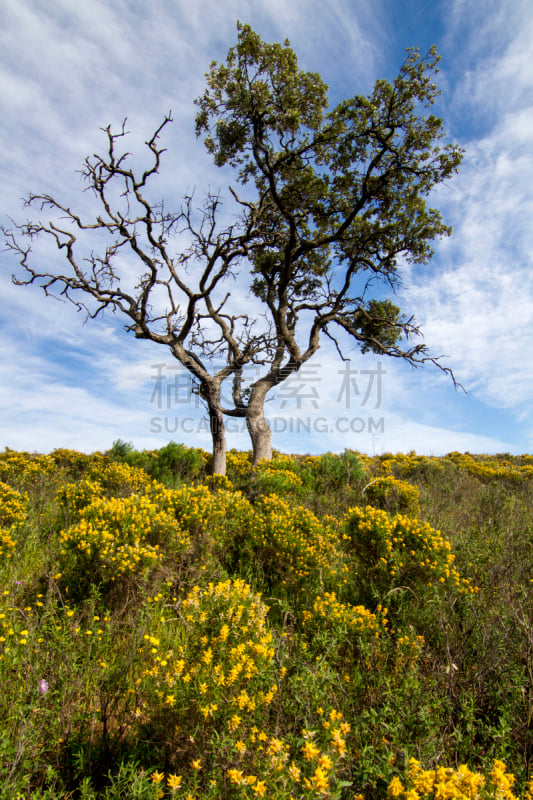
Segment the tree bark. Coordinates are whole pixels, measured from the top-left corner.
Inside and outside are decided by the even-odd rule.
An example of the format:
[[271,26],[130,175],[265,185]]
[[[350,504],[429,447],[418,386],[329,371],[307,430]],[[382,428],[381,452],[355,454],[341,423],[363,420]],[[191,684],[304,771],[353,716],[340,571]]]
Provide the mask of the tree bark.
[[248,431],[252,441],[253,455],[252,465],[257,466],[261,460],[272,460],[272,432],[268,424],[264,414],[264,404],[266,395],[269,390],[275,384],[267,383],[259,383],[254,386],[248,405],[246,413],[246,422]]
[[271,430],[267,422],[262,409],[260,409],[260,413],[254,414],[247,414],[246,423],[251,438],[253,451],[253,466],[257,466],[261,460],[272,460],[272,446],[271,442],[272,434]]
[[223,415],[220,407],[209,405],[210,428],[212,437],[213,452],[212,475],[226,475],[226,441]]

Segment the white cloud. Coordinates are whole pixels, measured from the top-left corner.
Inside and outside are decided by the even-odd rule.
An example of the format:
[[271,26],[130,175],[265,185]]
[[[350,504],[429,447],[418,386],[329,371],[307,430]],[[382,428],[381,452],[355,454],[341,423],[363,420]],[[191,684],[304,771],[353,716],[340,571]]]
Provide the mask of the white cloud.
[[[466,154],[459,176],[436,193],[437,205],[444,209],[444,218],[454,224],[453,236],[437,248],[437,269],[433,278],[414,271],[404,295],[421,320],[426,339],[435,350],[447,353],[459,380],[479,397],[496,407],[513,409],[516,418],[527,416],[533,393],[533,366],[528,352],[533,335],[533,284],[531,280],[533,265],[533,193],[533,110],[523,103],[531,89],[533,77],[529,48],[533,18],[530,11],[520,19],[514,14],[501,15],[496,7],[481,20],[481,5],[475,12],[471,5],[458,2],[454,5],[456,26],[463,25],[469,35],[468,42],[481,41],[467,50],[471,58],[475,55],[464,84],[460,81],[451,105],[452,109],[483,109],[485,132],[481,138],[465,142]],[[486,51],[491,44],[500,43],[490,55]],[[526,10],[524,4],[517,1],[515,11]]]

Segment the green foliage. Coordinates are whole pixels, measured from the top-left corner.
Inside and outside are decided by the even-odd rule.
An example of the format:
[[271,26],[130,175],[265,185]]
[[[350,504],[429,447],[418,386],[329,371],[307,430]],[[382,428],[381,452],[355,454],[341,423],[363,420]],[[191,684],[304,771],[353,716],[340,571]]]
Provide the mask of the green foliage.
[[312,469],[316,484],[327,489],[334,488],[338,488],[355,483],[359,480],[364,477],[365,473],[360,461],[355,453],[346,449],[340,456],[330,453],[326,453],[319,457],[311,461]]
[[[218,166],[229,165],[238,170],[238,183],[254,182],[258,197],[253,206],[253,223],[257,230],[250,250],[254,265],[252,290],[270,308],[279,303],[276,332],[293,359],[296,351],[295,329],[300,307],[315,313],[305,360],[316,348],[319,331],[340,328],[355,339],[362,349],[406,358],[415,364],[426,349],[420,346],[402,352],[397,343],[419,329],[389,300],[366,299],[364,282],[354,279],[366,272],[392,290],[399,284],[399,258],[422,264],[430,260],[432,240],[451,233],[438,211],[425,205],[430,189],[456,172],[463,155],[457,146],[440,144],[444,136],[442,121],[429,112],[439,92],[434,81],[439,59],[434,47],[423,58],[417,49],[410,49],[395,81],[378,80],[369,96],[356,95],[328,110],[327,87],[319,75],[301,70],[287,40],[283,45],[266,43],[247,25],[238,23],[238,41],[221,64],[214,62],[206,76],[207,89],[197,102],[196,129]],[[332,264],[344,270],[339,290],[331,292]]]
[[117,439],[108,453],[112,460],[142,469],[149,475],[158,481],[170,485],[178,484],[183,480],[190,481],[204,474],[209,458],[206,452],[197,448],[189,448],[183,445],[172,441],[156,451],[138,451],[131,445]]

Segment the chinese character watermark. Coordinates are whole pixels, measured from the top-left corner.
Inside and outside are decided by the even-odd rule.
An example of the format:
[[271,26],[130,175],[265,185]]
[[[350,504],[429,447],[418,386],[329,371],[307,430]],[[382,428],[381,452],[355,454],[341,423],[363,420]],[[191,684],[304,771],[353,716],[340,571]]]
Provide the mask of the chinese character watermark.
[[[299,412],[304,408],[319,410],[322,399],[320,389],[331,399],[331,390],[337,388],[339,383],[331,380],[331,371],[325,372],[320,363],[302,365],[298,371],[288,373],[286,379],[277,386],[269,408],[271,416],[266,423],[274,433],[384,433],[384,419],[366,415],[342,416],[332,419],[322,416],[272,415],[272,402],[277,402],[280,411]],[[198,433],[209,430],[209,421],[204,418],[192,417],[182,413],[187,405],[196,410],[205,410],[199,391],[198,380],[180,364],[157,363],[152,365],[152,389],[150,401],[159,411],[181,410],[176,416],[164,415],[152,417],[150,432],[155,433],[175,433],[179,431],[186,434]],[[341,376],[336,402],[351,412],[357,407],[380,409],[383,397],[383,376],[387,374],[379,360],[374,368],[355,369],[348,360],[335,374]],[[229,417],[224,423],[225,430],[229,432],[246,431],[246,419]],[[249,364],[248,371],[243,370],[244,385],[253,383],[257,378],[258,367]],[[231,407],[232,399],[221,395],[222,404]]]
[[318,409],[319,392],[316,386],[307,387],[307,384],[321,382],[321,377],[317,372],[320,368],[319,364],[314,365],[304,365],[296,372],[289,375],[283,383],[279,385],[276,396],[281,400],[280,408],[284,409],[290,401],[295,401],[297,410],[302,408],[302,403],[306,400],[310,400],[313,408]]
[[[151,368],[155,375],[151,375],[154,383],[150,402],[155,403],[157,408],[169,410],[180,405],[193,405],[195,409],[201,408],[200,398],[195,386],[193,375],[182,367],[177,365],[168,365],[164,363],[153,364]],[[165,374],[166,370],[172,373],[172,379]]]
[[[360,397],[362,393],[360,387],[366,379],[366,388],[359,406],[366,406],[374,389],[376,397],[375,409],[380,408],[382,399],[382,377],[387,372],[383,370],[381,362],[378,361],[376,370],[366,369],[359,370],[351,368],[350,362],[346,362],[346,366],[344,370],[338,370],[338,374],[343,375],[343,379],[337,402],[341,402],[344,399],[346,409],[350,409],[352,396],[353,395]],[[359,382],[357,376],[365,376]]]

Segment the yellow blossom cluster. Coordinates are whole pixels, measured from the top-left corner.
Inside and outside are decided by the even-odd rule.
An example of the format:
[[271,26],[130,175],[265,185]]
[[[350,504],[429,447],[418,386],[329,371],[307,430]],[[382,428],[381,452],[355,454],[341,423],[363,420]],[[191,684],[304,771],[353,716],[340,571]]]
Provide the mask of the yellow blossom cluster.
[[265,571],[277,574],[289,584],[304,582],[312,575],[333,575],[340,562],[339,536],[338,523],[332,517],[321,520],[307,508],[290,503],[276,495],[263,496],[254,506],[238,491],[218,490],[213,494],[206,485],[183,487],[172,492],[171,504],[181,525],[193,535],[203,534],[222,547],[231,544],[236,536],[245,537],[248,544],[254,547]]
[[190,548],[190,539],[170,511],[147,496],[132,495],[126,498],[105,498],[95,501],[81,512],[81,521],[61,533],[62,555],[67,558],[69,551],[77,552],[98,569],[101,578],[113,580],[117,576],[140,571],[162,559],[161,541],[165,543],[166,552],[178,553]]
[[31,482],[38,476],[52,472],[55,467],[53,459],[47,455],[32,454],[24,451],[16,451],[6,448],[4,452],[0,454],[0,480],[12,483],[21,484],[26,484]]
[[227,471],[228,471],[230,477],[234,476],[242,476],[248,474],[251,468],[251,452],[231,450],[227,453],[226,460]]
[[28,502],[29,502],[27,494],[22,494],[4,482],[0,482],[0,558],[10,558],[16,545],[16,531],[26,518]]
[[88,506],[95,500],[102,497],[104,490],[101,484],[95,480],[86,478],[76,482],[71,482],[63,484],[58,490],[56,494],[56,501],[63,507],[68,510],[78,512],[82,509]]
[[57,448],[49,455],[56,465],[74,477],[79,478],[91,468],[95,468],[109,462],[109,459],[100,452],[96,452],[88,454],[65,448]]
[[321,731],[302,729],[303,744],[295,750],[285,739],[252,729],[250,740],[254,748],[254,757],[248,766],[255,769],[251,772],[241,767],[232,767],[227,770],[227,775],[232,785],[243,788],[250,786],[257,796],[290,797],[323,797],[337,792],[340,781],[338,773],[346,753],[346,737],[350,730],[350,725],[344,721],[341,713],[333,708],[328,715],[320,708],[319,711],[323,716]]
[[126,496],[146,490],[147,486],[151,483],[151,479],[144,470],[126,464],[109,461],[98,461],[95,466],[91,467],[88,472],[88,478],[99,483],[104,489],[106,494],[116,496]]
[[387,475],[375,479],[365,488],[364,492],[368,502],[372,505],[383,510],[398,512],[408,514],[416,514],[420,512],[420,504],[419,506],[420,493],[416,487],[403,480]]
[[461,577],[453,564],[455,558],[451,551],[451,546],[439,531],[434,529],[428,524],[413,518],[398,514],[393,516],[367,505],[366,509],[352,508],[347,512],[345,538],[348,542],[348,548],[356,555],[359,565],[371,571],[375,580],[381,576],[389,585],[399,581],[405,584],[417,582],[431,586],[438,583],[449,585],[462,592],[474,593],[475,589],[468,580]]
[[222,490],[227,491],[233,491],[233,484],[230,478],[226,475],[215,474],[210,476],[206,479],[206,483],[211,491],[217,491]]
[[366,457],[367,468],[372,472],[381,475],[407,476],[425,471],[427,472],[441,474],[446,470],[442,459],[418,455],[413,451],[406,454],[400,453],[396,454],[386,453],[376,457]]
[[181,525],[192,534],[203,534],[219,544],[223,545],[231,541],[236,533],[245,534],[250,527],[261,525],[249,501],[244,497],[240,491],[218,488],[214,494],[205,484],[197,486],[185,486],[172,492],[170,502]]
[[139,685],[161,687],[159,690],[167,705],[174,705],[168,700],[169,694],[182,697],[181,702],[194,703],[205,720],[227,715],[231,710],[229,726],[232,730],[239,726],[240,712],[252,713],[256,708],[270,703],[278,687],[269,683],[269,668],[274,654],[272,635],[266,625],[267,607],[243,580],[235,579],[210,584],[205,588],[196,585],[176,608],[187,632],[186,643],[170,653],[165,651],[165,638],[172,635],[172,626],[166,626],[160,637],[145,635],[144,653],[149,663],[143,670]]
[[[470,770],[464,763],[457,768],[439,766],[433,769],[424,770],[418,760],[412,758],[409,762],[406,779],[403,783],[399,777],[394,777],[388,785],[387,796],[394,800],[518,800],[512,791],[516,778],[507,771],[506,765],[501,760],[494,760],[492,767],[486,776],[481,773]],[[525,797],[529,799],[533,785],[527,788]]]
[[[376,615],[363,606],[353,606],[339,601],[334,592],[327,592],[316,597],[311,611],[303,611],[304,621],[308,623],[318,619],[330,623],[341,624],[357,633],[367,632],[373,635],[379,635],[381,627],[380,622]],[[384,617],[382,617],[381,624],[383,624]]]
[[287,583],[305,583],[312,576],[333,576],[339,568],[341,555],[339,548],[337,528],[327,520],[322,521],[312,512],[304,506],[292,505],[278,496],[266,496],[257,505],[258,512],[261,516],[264,524],[262,528],[255,528],[251,532],[252,542],[261,549],[265,569],[284,575]]

